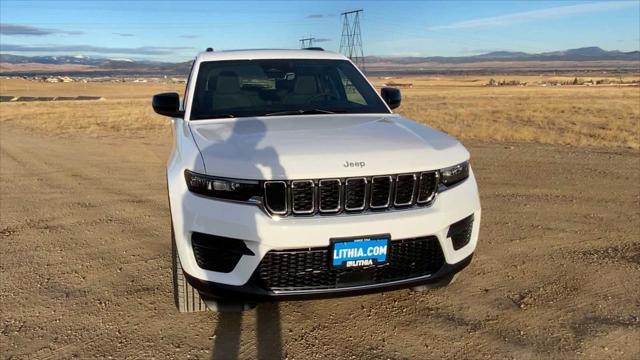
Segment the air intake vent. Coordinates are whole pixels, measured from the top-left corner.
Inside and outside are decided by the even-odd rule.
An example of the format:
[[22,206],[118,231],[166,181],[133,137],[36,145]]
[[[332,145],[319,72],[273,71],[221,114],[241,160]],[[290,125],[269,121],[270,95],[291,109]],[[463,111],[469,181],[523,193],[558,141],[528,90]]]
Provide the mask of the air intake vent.
[[243,255],[255,255],[246,245],[242,240],[211,235],[202,233],[194,232],[191,239],[194,256],[199,267],[206,270],[227,273],[231,272],[236,266]]
[[471,238],[473,226],[474,217],[473,214],[455,223],[450,226],[448,232],[447,237],[451,238],[454,250],[458,250],[467,245]]
[[282,181],[271,181],[265,183],[265,201],[267,209],[272,213],[279,215],[286,215],[288,211],[287,186],[286,182]]
[[421,204],[428,203],[432,201],[435,197],[438,185],[438,172],[424,172],[420,174],[419,185],[418,197],[417,202]]
[[352,178],[346,180],[345,199],[345,210],[350,211],[364,210],[366,201],[366,186],[367,182],[365,178]]
[[377,209],[386,208],[390,205],[391,197],[392,178],[389,176],[385,176],[381,177],[373,177],[371,181],[371,194],[370,207],[373,209]]
[[[284,292],[288,291],[337,288],[345,285],[341,282],[350,275],[364,271],[360,269],[349,268],[333,269],[329,267],[329,248],[312,248],[308,249],[277,251],[269,251],[264,257],[251,279],[253,283],[267,290]],[[359,282],[357,286],[401,280],[434,274],[444,265],[445,259],[437,237],[431,236],[419,238],[391,241],[389,245],[389,256],[388,263],[383,265],[375,265],[365,270],[371,274],[369,278],[365,283]]]
[[322,213],[329,213],[336,212],[340,211],[342,199],[341,180],[337,179],[324,179],[319,181],[319,211]]
[[409,206],[413,204],[415,190],[416,178],[416,174],[405,174],[397,176],[394,206]]
[[294,214],[310,214],[314,212],[314,182],[311,180],[306,180],[302,181],[291,181],[292,203],[292,209]]

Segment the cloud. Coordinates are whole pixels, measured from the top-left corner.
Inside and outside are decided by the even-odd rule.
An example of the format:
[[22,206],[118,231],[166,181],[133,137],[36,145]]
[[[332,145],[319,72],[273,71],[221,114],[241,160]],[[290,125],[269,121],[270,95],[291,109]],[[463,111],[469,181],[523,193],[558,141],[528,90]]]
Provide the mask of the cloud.
[[44,36],[54,34],[79,35],[84,34],[84,32],[78,31],[68,31],[56,29],[41,28],[25,25],[10,24],[4,23],[0,23],[0,34],[4,35],[8,35],[39,36]]
[[178,37],[186,39],[193,39],[201,37],[198,35],[181,35]]
[[309,14],[311,15],[307,15],[306,18],[311,19],[318,19],[335,17],[337,15],[335,14]]
[[193,47],[151,47],[151,46],[132,48],[121,48],[103,47],[88,45],[27,45],[5,44],[0,44],[0,51],[27,52],[56,53],[76,53],[80,52],[87,53],[116,54],[152,55],[171,55],[183,50],[193,50]]
[[129,33],[120,33],[116,32],[112,34],[124,37],[132,37],[136,35]]
[[610,1],[608,2],[602,2],[574,5],[560,6],[537,10],[527,11],[492,17],[481,18],[456,22],[444,25],[430,27],[429,30],[443,30],[460,29],[483,28],[504,26],[531,21],[566,17],[581,14],[617,10],[637,7],[638,2],[618,1]]

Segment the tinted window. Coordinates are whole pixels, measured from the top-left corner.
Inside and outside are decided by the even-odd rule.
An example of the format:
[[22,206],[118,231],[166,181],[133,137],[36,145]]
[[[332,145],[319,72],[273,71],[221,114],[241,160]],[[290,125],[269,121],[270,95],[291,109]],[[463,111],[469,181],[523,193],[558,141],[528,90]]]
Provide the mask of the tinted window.
[[307,60],[307,59],[214,61],[201,63],[197,79],[190,119],[203,119],[225,117],[237,117],[275,115],[292,113],[321,113],[325,112],[344,113],[389,113],[387,108],[364,78],[350,62],[342,60]]

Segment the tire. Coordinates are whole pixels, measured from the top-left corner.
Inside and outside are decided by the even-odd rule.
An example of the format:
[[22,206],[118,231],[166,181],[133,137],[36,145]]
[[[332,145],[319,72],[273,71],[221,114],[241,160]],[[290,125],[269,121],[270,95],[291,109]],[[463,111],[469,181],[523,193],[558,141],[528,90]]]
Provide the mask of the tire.
[[177,251],[175,240],[175,236],[172,225],[171,236],[172,234],[172,258],[173,292],[175,305],[180,313],[189,313],[206,311],[208,309],[206,303],[201,298],[199,292],[188,283],[184,274]]

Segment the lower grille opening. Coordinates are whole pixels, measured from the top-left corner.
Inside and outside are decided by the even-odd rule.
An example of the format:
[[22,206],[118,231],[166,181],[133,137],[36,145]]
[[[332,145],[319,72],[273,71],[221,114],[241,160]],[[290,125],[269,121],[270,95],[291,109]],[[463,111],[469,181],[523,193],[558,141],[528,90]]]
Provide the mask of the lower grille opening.
[[329,248],[316,248],[268,252],[253,275],[251,281],[266,290],[277,291],[309,290],[316,289],[329,289],[347,286],[359,286],[407,279],[434,274],[444,265],[445,259],[437,237],[431,236],[418,238],[391,241],[387,264],[358,269],[354,268],[331,269],[329,265]]
[[200,268],[207,270],[226,273],[232,272],[243,255],[255,255],[246,245],[242,240],[211,235],[202,233],[194,232],[191,239],[194,255],[197,263]]
[[454,250],[458,250],[465,246],[470,242],[473,226],[474,217],[473,214],[455,223],[450,226],[448,232],[447,237],[451,238]]

